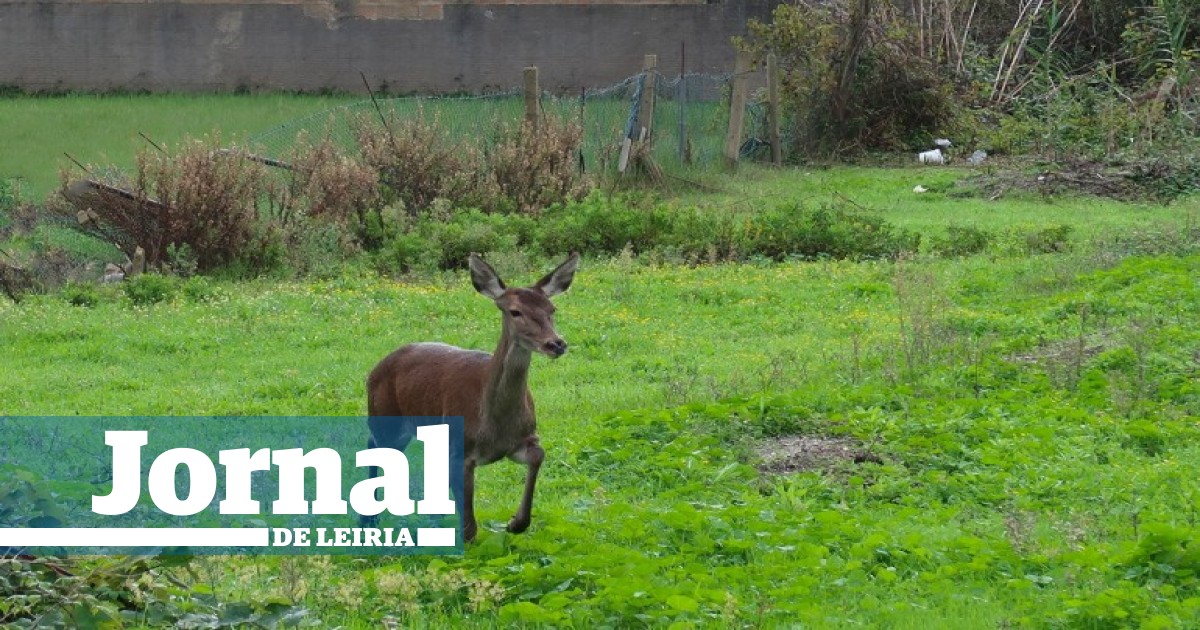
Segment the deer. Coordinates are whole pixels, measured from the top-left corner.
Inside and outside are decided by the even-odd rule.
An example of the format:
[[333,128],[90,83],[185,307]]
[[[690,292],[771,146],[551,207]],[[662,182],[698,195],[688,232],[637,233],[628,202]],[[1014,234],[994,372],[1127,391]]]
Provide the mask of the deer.
[[[470,278],[476,291],[492,300],[501,313],[501,333],[494,353],[465,349],[441,343],[423,342],[404,345],[381,360],[367,377],[369,448],[392,448],[403,450],[416,433],[413,416],[462,417],[464,429],[464,467],[450,470],[451,488],[463,488],[459,500],[464,543],[472,541],[478,533],[473,504],[475,468],[507,458],[527,467],[522,498],[515,514],[506,526],[509,533],[524,533],[531,523],[535,486],[545,455],[536,431],[535,405],[528,387],[528,376],[534,352],[556,360],[567,352],[568,344],[555,330],[553,297],[568,290],[580,261],[577,251],[531,287],[508,288],[493,268],[476,253],[469,255]],[[374,524],[374,517],[363,517],[363,525]],[[369,467],[369,478],[376,477],[376,467]]]

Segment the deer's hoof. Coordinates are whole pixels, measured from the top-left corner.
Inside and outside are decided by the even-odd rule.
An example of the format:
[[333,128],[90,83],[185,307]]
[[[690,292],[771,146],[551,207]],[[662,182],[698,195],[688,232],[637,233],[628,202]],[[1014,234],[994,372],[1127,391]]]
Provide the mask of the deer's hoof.
[[511,533],[517,534],[525,532],[528,528],[531,522],[529,518],[521,518],[515,517],[507,524],[507,531]]

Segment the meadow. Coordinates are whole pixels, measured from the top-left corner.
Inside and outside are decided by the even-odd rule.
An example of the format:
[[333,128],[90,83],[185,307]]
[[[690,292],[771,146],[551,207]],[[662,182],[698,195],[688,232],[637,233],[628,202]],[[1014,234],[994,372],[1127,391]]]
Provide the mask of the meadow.
[[[719,191],[673,195],[663,203],[748,213],[782,201],[842,199],[934,239],[952,225],[1015,233],[1063,224],[1073,227],[1067,247],[1035,255],[996,243],[971,256],[913,255],[894,260],[799,260],[681,265],[632,253],[586,258],[570,291],[556,299],[558,329],[572,347],[560,361],[535,358],[531,379],[546,456],[530,531],[512,536],[502,529],[519,497],[523,468],[503,462],[479,470],[476,495],[482,531],[462,557],[408,558],[251,557],[203,558],[150,566],[174,580],[170,593],[248,604],[191,622],[234,625],[244,610],[300,605],[307,612],[288,621],[331,627],[601,627],[1182,628],[1200,625],[1200,424],[1200,299],[1199,200],[1190,197],[1167,205],[1018,192],[994,201],[955,193],[973,173],[964,169],[859,168],[748,170],[714,180]],[[366,436],[364,378],[376,361],[403,342],[434,341],[491,350],[500,319],[461,272],[432,272],[395,279],[349,264],[321,279],[225,281],[208,278],[168,279],[150,300],[132,283],[0,302],[0,415],[322,415],[342,418],[332,433]],[[499,273],[514,284],[539,278],[545,259],[514,252],[490,253]],[[128,605],[127,627],[161,625],[148,606]]]
[[[536,361],[531,378],[549,456],[530,533],[514,537],[501,529],[518,497],[520,467],[499,463],[479,473],[481,537],[462,558],[371,560],[292,558],[197,559],[184,578],[221,598],[300,602],[328,625],[369,628],[385,617],[419,626],[499,625],[516,621],[583,627],[719,623],[727,626],[902,627],[1068,626],[1073,627],[1185,627],[1200,622],[1196,546],[1200,348],[1200,257],[1194,254],[1126,257],[1112,244],[1029,258],[721,265],[690,268],[648,265],[626,258],[586,261],[571,291],[559,299],[559,330],[573,347],[562,361]],[[346,415],[341,431],[363,431],[363,378],[375,361],[400,343],[424,339],[490,349],[498,331],[492,307],[455,273],[411,285],[351,272],[328,281],[223,283],[190,280],[165,302],[136,307],[116,288],[86,309],[53,295],[0,306],[5,377],[0,383],[0,414]],[[776,438],[799,435],[869,455],[762,460]],[[1170,227],[1132,246],[1138,254],[1180,232]],[[500,269],[511,277],[531,276],[531,270]]]
[[34,95],[0,96],[0,151],[0,179],[21,179],[27,199],[40,200],[59,187],[59,170],[63,168],[78,170],[63,154],[68,153],[84,164],[130,168],[138,150],[147,145],[138,132],[143,133],[156,143],[167,145],[220,130],[224,141],[232,142],[316,111],[362,100],[358,96],[270,94],[232,95],[67,94],[50,96]]

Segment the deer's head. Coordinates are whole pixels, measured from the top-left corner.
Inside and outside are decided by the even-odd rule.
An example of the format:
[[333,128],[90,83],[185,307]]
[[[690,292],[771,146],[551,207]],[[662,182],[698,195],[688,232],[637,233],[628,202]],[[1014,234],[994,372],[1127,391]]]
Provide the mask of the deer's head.
[[555,307],[549,299],[566,291],[571,284],[579,261],[579,253],[573,253],[563,263],[532,286],[523,288],[508,288],[492,267],[476,254],[472,253],[469,261],[472,283],[479,293],[492,299],[503,314],[504,330],[514,337],[519,345],[528,350],[541,353],[551,358],[558,358],[567,352],[567,343],[556,332],[554,324]]

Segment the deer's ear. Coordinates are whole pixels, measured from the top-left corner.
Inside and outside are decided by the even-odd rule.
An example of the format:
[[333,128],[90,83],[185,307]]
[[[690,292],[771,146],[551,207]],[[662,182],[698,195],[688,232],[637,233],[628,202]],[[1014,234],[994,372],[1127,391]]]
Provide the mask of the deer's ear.
[[579,262],[580,255],[576,252],[571,254],[568,258],[553,271],[538,281],[535,287],[549,298],[567,291],[571,284]]
[[497,299],[504,294],[506,287],[493,268],[476,253],[470,253],[469,262],[472,284],[479,293],[493,299]]

